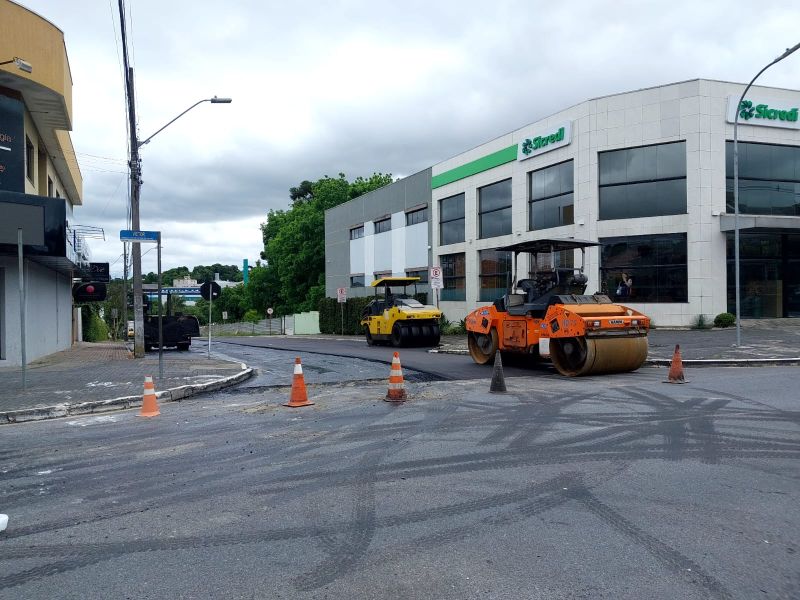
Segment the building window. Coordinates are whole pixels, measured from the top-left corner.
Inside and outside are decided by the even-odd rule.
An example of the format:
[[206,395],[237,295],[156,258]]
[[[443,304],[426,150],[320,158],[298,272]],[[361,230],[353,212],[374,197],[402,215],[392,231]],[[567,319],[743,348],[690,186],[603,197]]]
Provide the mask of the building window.
[[622,219],[687,213],[686,180],[686,156],[685,141],[665,144],[599,153],[599,220]]
[[574,223],[574,173],[573,160],[529,173],[529,195],[528,226],[529,230],[540,230]]
[[661,303],[668,302],[688,302],[687,251],[687,233],[675,234],[638,236],[599,239],[602,245],[600,270],[602,291],[621,303],[625,301]]
[[375,234],[386,232],[391,230],[391,217],[374,222]]
[[359,225],[361,226],[355,227],[350,229],[350,239],[352,240],[362,238],[364,237],[364,225]]
[[47,193],[48,197],[53,197],[54,193],[54,185],[52,180],[48,175],[47,182]]
[[392,271],[388,270],[389,271],[382,271],[374,272],[373,275],[374,276],[374,280],[378,280],[384,278],[388,278],[392,277]]
[[421,284],[429,282],[429,274],[428,269],[420,269],[416,270],[406,270],[406,277],[419,277],[419,281],[417,283]]
[[511,252],[501,252],[494,250],[484,250],[479,252],[479,301],[493,301],[505,294],[509,286],[512,273],[512,257]]
[[350,288],[361,287],[365,287],[365,277],[363,273],[359,275],[350,275]]
[[441,301],[462,301],[466,300],[465,253],[457,253],[459,254],[440,255],[440,264],[442,268],[443,288],[440,294]]
[[427,207],[410,212],[406,213],[406,225],[408,226],[416,224],[425,222],[428,220],[427,213]]
[[35,172],[34,171],[34,147],[29,137],[26,134],[25,143],[26,174],[28,179],[32,182],[34,181]]
[[[800,216],[800,147],[738,142],[739,181],[739,214],[757,214],[795,216]],[[734,213],[733,172],[733,142],[726,142],[727,212]]]
[[439,201],[440,225],[440,245],[446,245],[465,241],[465,194],[462,193],[457,195],[446,198]]
[[512,233],[511,208],[512,202],[511,185],[512,179],[507,179],[478,189],[479,207],[479,238],[484,239]]

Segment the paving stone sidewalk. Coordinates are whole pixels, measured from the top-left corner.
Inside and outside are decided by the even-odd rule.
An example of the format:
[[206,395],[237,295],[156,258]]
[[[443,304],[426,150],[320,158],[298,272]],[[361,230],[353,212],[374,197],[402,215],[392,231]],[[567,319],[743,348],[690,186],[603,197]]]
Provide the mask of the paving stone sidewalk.
[[80,343],[67,350],[50,355],[27,365],[27,389],[23,390],[21,368],[10,367],[0,368],[0,413],[23,409],[55,405],[67,403],[71,405],[129,396],[142,395],[144,378],[147,374],[153,377],[157,392],[182,386],[207,384],[243,372],[242,363],[213,358],[209,359],[206,354],[198,351],[181,352],[172,350],[163,352],[164,378],[159,378],[158,353],[148,353],[145,358],[134,360],[124,343]]
[[[733,365],[737,361],[748,362],[772,360],[785,360],[796,359],[800,363],[800,319],[744,320],[741,329],[741,346],[736,346],[736,328],[702,330],[688,329],[664,329],[658,328],[650,331],[648,336],[649,346],[648,361],[655,362],[672,359],[676,345],[680,345],[683,361],[730,361]],[[466,336],[447,336],[442,339],[442,343],[438,351],[457,354],[468,354]]]

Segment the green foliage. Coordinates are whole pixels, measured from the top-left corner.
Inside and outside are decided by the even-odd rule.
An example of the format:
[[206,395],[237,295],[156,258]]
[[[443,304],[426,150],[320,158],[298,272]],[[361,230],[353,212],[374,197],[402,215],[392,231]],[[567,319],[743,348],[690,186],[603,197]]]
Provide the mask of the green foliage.
[[736,321],[735,315],[728,312],[724,312],[719,314],[715,317],[713,322],[715,327],[725,328],[730,327],[735,325]]
[[467,332],[465,319],[463,319],[457,324],[451,323],[443,313],[440,319],[440,329],[441,335],[465,335]]
[[104,342],[109,340],[109,330],[104,321],[99,314],[100,308],[99,303],[81,305],[82,319],[82,328],[83,340],[89,342]]
[[[124,317],[124,308],[122,294],[122,288],[123,284],[121,279],[117,279],[107,283],[107,296],[105,301],[99,304],[103,310],[105,324],[113,339],[123,339],[126,325]],[[114,319],[112,312],[116,309],[118,318]],[[132,318],[132,312],[129,312],[129,318]]]
[[[364,309],[373,297],[358,297],[348,298],[345,303],[338,303],[336,298],[323,298],[318,301],[320,333],[331,334],[358,335],[363,334],[363,327],[360,323]],[[342,329],[342,312],[344,308],[344,333]]]
[[266,261],[266,265],[251,271],[248,287],[249,305],[262,311],[269,306],[273,307],[276,315],[282,315],[315,310],[325,294],[324,212],[353,198],[383,186],[392,181],[391,175],[373,174],[369,179],[357,178],[351,185],[341,172],[335,179],[327,176],[314,182],[302,181],[298,187],[290,188],[290,197],[294,203],[288,210],[271,210],[267,216],[267,220],[262,226],[264,249],[261,255]]
[[699,314],[694,320],[692,324],[692,329],[708,329],[712,326],[707,322],[706,318],[703,314]]
[[261,320],[261,316],[259,312],[255,310],[251,309],[245,312],[242,318],[243,322],[256,323]]

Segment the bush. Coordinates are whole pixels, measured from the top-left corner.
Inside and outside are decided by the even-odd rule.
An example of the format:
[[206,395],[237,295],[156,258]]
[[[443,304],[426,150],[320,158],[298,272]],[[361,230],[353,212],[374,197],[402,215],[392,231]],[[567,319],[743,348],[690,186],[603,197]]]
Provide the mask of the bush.
[[107,325],[97,312],[97,308],[84,305],[81,307],[82,313],[82,326],[83,340],[89,342],[104,342],[109,340],[109,331]]
[[707,322],[706,318],[703,314],[699,314],[695,319],[692,325],[692,329],[710,329],[711,325]]
[[261,318],[260,314],[255,309],[251,309],[246,311],[243,317],[243,322],[255,323],[260,322]]
[[735,325],[736,320],[735,315],[727,312],[724,312],[717,315],[714,319],[714,327],[726,328]]
[[440,329],[441,335],[463,335],[467,333],[465,319],[463,319],[457,324],[451,323],[443,313],[440,322]]

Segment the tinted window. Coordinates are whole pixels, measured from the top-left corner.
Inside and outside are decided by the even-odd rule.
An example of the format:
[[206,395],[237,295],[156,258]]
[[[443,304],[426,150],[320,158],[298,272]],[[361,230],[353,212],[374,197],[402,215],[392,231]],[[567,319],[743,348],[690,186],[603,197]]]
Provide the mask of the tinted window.
[[[797,147],[738,142],[739,179],[739,212],[745,214],[758,214],[792,216],[800,216],[800,148]],[[734,213],[733,172],[733,143],[728,141],[726,146],[727,184],[727,211]]]
[[542,229],[574,223],[574,169],[572,160],[530,173],[529,186],[530,192],[528,216],[528,224],[529,230]]
[[511,206],[512,202],[511,191],[511,179],[507,179],[478,189],[479,209],[479,238],[485,238],[494,237],[511,233],[512,228],[511,219]]
[[[651,302],[686,302],[688,297],[687,254],[687,238],[685,233],[673,234],[599,239],[602,245],[601,256],[601,279],[602,291],[618,301]],[[623,279],[629,281],[631,286],[622,286]]]
[[465,227],[464,210],[465,196],[463,193],[446,198],[439,201],[440,215],[440,244],[444,245],[462,242],[465,240]]
[[685,142],[673,143],[599,153],[599,215],[601,220],[643,217],[686,213],[686,157]]
[[480,270],[479,279],[479,301],[492,301],[503,295],[506,292],[510,282],[512,266],[511,252],[499,252],[495,250],[484,250],[479,252],[479,266]]
[[441,300],[460,300],[462,301],[466,299],[466,294],[465,285],[466,281],[465,274],[465,254],[459,253],[460,254],[440,255],[440,264],[442,268],[443,289],[439,291]]

